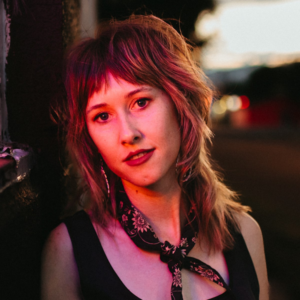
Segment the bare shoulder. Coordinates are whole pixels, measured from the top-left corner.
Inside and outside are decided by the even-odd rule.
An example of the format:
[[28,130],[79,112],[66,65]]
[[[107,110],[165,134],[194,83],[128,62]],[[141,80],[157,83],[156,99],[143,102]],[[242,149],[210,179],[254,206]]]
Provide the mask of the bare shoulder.
[[[249,214],[245,213],[239,213],[235,215],[236,219],[237,220],[241,230],[241,232],[246,242],[246,243],[248,247],[248,242],[249,242],[253,239],[257,242],[262,242],[262,233],[259,225],[256,221],[256,220],[252,218]],[[256,246],[254,245],[258,243],[250,243],[251,245],[249,246]]]
[[265,256],[263,239],[262,232],[259,225],[249,214],[245,213],[236,214],[236,219],[238,222],[244,239],[251,257],[258,277],[260,288],[260,295],[259,300],[269,300],[269,288]]
[[51,232],[45,244],[42,256],[41,291],[42,300],[63,299],[75,299],[73,300],[81,299],[80,295],[79,278],[71,241],[65,224],[63,222]]

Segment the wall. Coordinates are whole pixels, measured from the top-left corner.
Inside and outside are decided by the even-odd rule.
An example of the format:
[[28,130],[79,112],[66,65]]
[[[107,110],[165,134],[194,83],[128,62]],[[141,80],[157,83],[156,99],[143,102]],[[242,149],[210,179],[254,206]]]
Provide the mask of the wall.
[[79,23],[75,21],[79,10],[78,1],[45,0],[5,1],[7,12],[11,18],[10,31],[11,43],[7,58],[6,73],[8,81],[6,91],[9,133],[12,141],[30,146],[33,150],[35,163],[29,177],[23,181],[8,188],[0,195],[0,290],[0,298],[5,300],[10,299],[39,299],[40,259],[43,244],[50,230],[59,223],[59,217],[61,212],[63,172],[61,162],[63,158],[63,149],[57,126],[53,122],[50,117],[50,108],[61,95],[62,83],[62,68],[64,49],[74,38],[74,29]]

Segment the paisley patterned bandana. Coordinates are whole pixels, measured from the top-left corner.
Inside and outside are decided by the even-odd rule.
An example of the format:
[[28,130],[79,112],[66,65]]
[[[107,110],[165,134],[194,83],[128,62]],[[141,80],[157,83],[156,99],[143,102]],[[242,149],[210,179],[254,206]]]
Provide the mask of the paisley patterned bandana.
[[197,234],[194,229],[197,229],[197,222],[194,211],[191,210],[188,217],[190,221],[183,227],[181,241],[178,247],[170,244],[167,240],[163,243],[158,239],[153,229],[147,221],[143,217],[136,207],[132,205],[124,190],[120,190],[117,196],[118,208],[118,218],[123,228],[128,235],[137,246],[145,250],[159,252],[161,261],[167,263],[169,269],[172,274],[173,278],[171,289],[171,300],[183,300],[182,291],[181,269],[184,268],[197,273],[204,277],[205,277],[230,291],[230,289],[218,272],[200,260],[186,256],[195,244]]

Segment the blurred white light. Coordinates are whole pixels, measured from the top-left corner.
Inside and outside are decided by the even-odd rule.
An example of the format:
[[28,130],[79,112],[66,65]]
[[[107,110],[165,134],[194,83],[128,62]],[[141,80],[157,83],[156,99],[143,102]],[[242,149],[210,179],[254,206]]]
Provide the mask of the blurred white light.
[[227,109],[226,103],[225,101],[221,99],[222,100],[217,100],[213,103],[212,108],[212,113],[214,114],[221,115],[225,113]]
[[197,33],[201,34],[201,37],[204,38],[208,38],[216,34],[218,34],[217,33],[219,29],[219,22],[217,18],[214,15],[210,14],[206,14],[201,18],[201,22],[199,22],[197,29]]
[[242,106],[242,102],[240,98],[241,97],[239,97],[235,95],[230,95],[232,96],[227,96],[226,99],[226,103],[227,109],[231,111],[235,111],[239,110]]

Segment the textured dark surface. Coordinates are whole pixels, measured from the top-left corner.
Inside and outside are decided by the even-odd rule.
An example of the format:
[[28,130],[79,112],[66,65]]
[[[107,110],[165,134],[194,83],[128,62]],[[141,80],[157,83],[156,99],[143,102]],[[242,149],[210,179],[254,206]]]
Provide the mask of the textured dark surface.
[[9,14],[11,18],[10,35],[11,43],[7,59],[6,71],[8,80],[6,93],[8,113],[9,133],[12,141],[28,145],[33,149],[35,163],[29,178],[6,189],[0,196],[0,238],[1,242],[0,251],[0,299],[6,300],[15,299],[39,299],[40,283],[40,264],[41,250],[45,239],[50,230],[59,222],[61,189],[61,169],[59,155],[60,151],[57,127],[50,119],[50,106],[58,98],[62,81],[63,41],[62,35],[63,27],[63,18],[62,1],[56,0],[27,0],[25,1],[7,1]]
[[61,80],[61,69],[63,52],[62,45],[62,6],[61,1],[26,1],[26,6],[20,14],[11,16],[12,20],[10,29],[11,33],[11,44],[7,60],[8,64],[6,69],[8,81],[6,90],[9,124],[9,131],[12,140],[29,144],[33,147],[43,149],[48,148],[52,143],[48,140],[55,136],[55,129],[50,119],[49,110],[49,106],[58,91],[58,84]]
[[1,245],[0,250],[0,283],[0,295],[1,299],[39,299],[39,260],[41,249],[41,217],[37,195],[33,190],[29,183],[29,178],[22,182],[10,187],[1,194],[0,209],[1,213],[0,232]]

